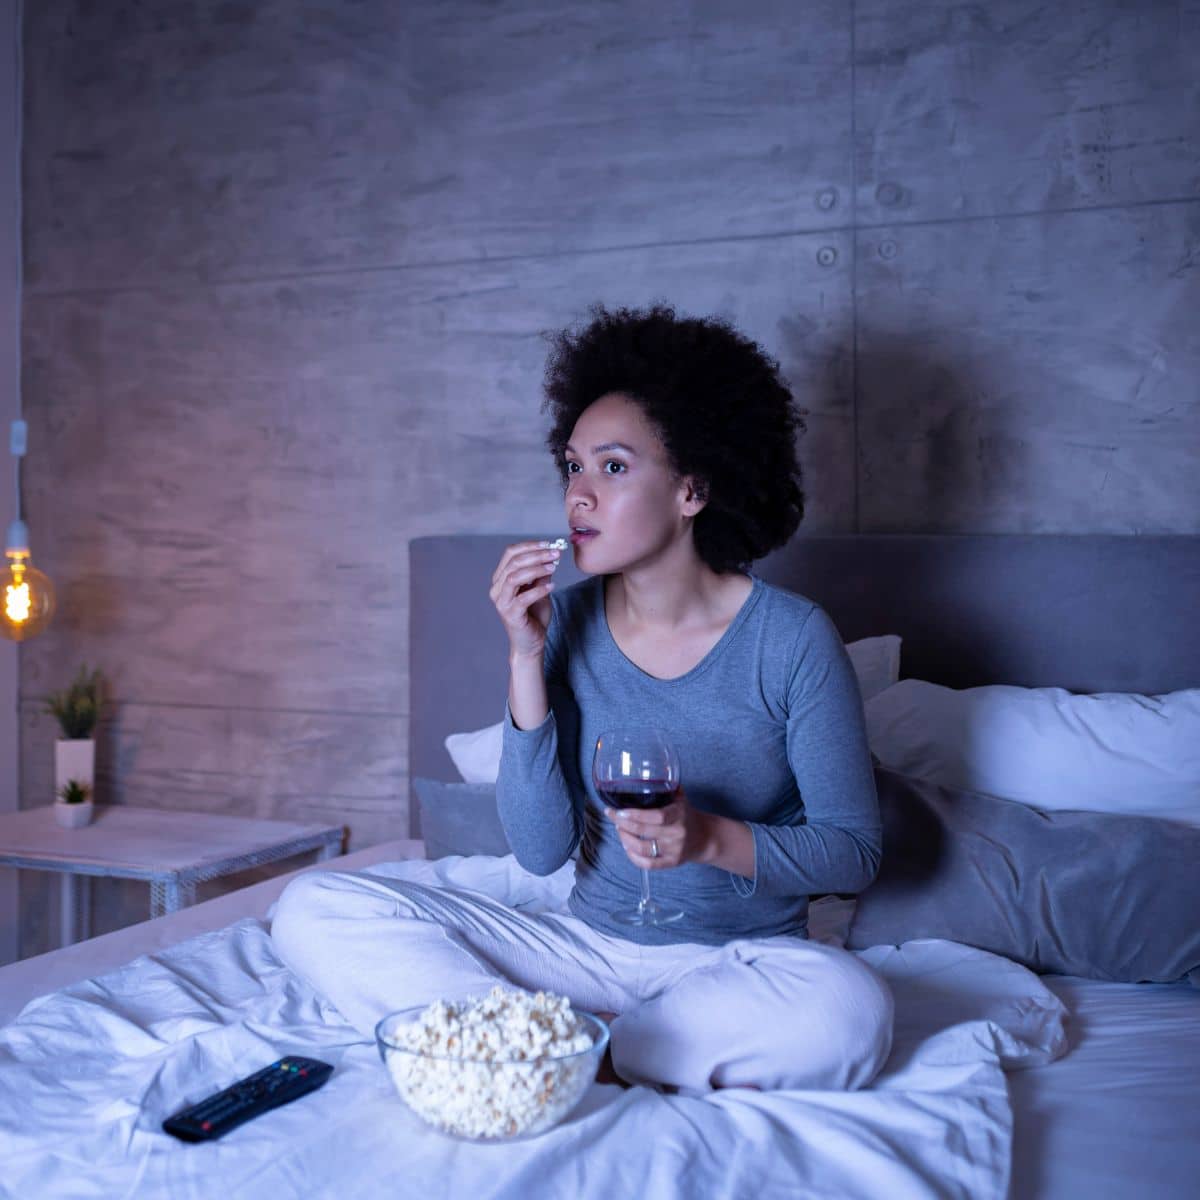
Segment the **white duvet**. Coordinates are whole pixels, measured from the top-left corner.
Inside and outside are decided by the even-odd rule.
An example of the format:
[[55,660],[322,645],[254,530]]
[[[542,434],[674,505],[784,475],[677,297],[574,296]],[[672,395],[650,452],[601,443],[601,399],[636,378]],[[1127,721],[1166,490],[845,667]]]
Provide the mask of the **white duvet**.
[[[539,1138],[510,1145],[478,1145],[449,1140],[422,1127],[397,1098],[375,1050],[333,1008],[279,962],[263,922],[247,919],[32,1002],[0,1035],[0,1195],[29,1200],[57,1197],[286,1198],[315,1197],[467,1197],[676,1198],[680,1200],[953,1197],[1003,1200],[1008,1190],[1013,1123],[1003,1070],[1048,1062],[1064,1052],[1063,1006],[1033,973],[1002,958],[944,941],[920,941],[862,952],[891,984],[897,1005],[892,1057],[872,1087],[855,1093],[727,1090],[696,1098],[596,1085],[565,1124]],[[237,1129],[216,1143],[186,1146],[160,1131],[162,1118],[291,1051],[337,1064],[324,1089]],[[524,873],[512,859],[473,858],[391,864],[372,872],[475,889],[528,909],[559,908],[570,885],[570,867],[545,880]],[[834,926],[823,929],[816,905],[812,934],[837,941]]]

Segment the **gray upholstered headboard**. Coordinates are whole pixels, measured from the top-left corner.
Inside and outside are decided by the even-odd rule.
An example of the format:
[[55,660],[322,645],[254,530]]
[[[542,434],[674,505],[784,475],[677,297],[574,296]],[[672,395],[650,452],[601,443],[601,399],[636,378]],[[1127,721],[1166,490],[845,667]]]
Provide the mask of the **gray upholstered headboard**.
[[[863,535],[800,537],[753,568],[763,579],[809,596],[827,610],[846,641],[893,632],[904,638],[900,674],[959,688],[992,683],[1063,687],[1076,692],[1124,691],[1156,694],[1200,685],[1200,536]],[[453,535],[419,538],[410,543],[410,777],[458,778],[442,743],[447,734],[491,725],[502,717],[507,685],[506,642],[488,595],[490,578],[504,546],[527,535]],[[560,588],[581,577],[568,560],[557,572]]]

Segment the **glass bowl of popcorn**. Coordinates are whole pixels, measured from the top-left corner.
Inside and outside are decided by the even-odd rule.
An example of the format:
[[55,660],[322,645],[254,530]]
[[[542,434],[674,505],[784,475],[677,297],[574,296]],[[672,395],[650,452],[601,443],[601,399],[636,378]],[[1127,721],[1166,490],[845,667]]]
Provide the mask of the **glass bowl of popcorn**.
[[565,997],[545,992],[533,993],[497,986],[486,994],[461,1000],[439,1000],[427,1006],[392,1012],[376,1025],[378,1050],[399,1096],[414,1113],[440,1133],[473,1141],[506,1141],[538,1135],[557,1125],[575,1108],[594,1080],[610,1036],[606,1024],[591,1014],[574,1011]]

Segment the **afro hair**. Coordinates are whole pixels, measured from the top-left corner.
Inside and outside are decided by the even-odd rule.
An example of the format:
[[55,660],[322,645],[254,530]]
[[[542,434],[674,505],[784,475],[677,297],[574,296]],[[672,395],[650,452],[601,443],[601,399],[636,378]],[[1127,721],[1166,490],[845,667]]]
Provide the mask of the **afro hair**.
[[750,563],[787,542],[802,520],[804,497],[795,440],[806,427],[789,389],[781,379],[779,364],[722,318],[680,318],[671,306],[661,303],[644,310],[591,306],[591,322],[577,332],[569,328],[553,334],[544,377],[545,409],[553,416],[547,444],[566,483],[565,447],[579,417],[590,404],[608,393],[619,393],[637,404],[656,429],[677,475],[694,477],[707,501],[692,526],[698,556],[715,572],[745,571]]

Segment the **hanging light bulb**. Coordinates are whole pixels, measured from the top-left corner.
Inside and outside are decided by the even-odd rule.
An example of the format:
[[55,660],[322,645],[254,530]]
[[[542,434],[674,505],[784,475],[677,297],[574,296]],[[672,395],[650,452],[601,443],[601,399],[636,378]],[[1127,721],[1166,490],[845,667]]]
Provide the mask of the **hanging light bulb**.
[[0,574],[0,633],[11,640],[21,642],[38,634],[47,626],[55,610],[55,589],[49,578],[30,562],[28,527],[20,517],[19,465],[26,447],[26,426],[23,420],[13,421],[10,446],[17,463],[17,519],[9,526],[5,550],[6,560],[5,568]]
[[0,577],[3,593],[0,611],[0,633],[14,641],[20,642],[39,634],[48,625],[55,609],[55,591],[51,580],[30,562],[27,529],[23,521],[17,520],[9,527],[6,550],[7,568]]

